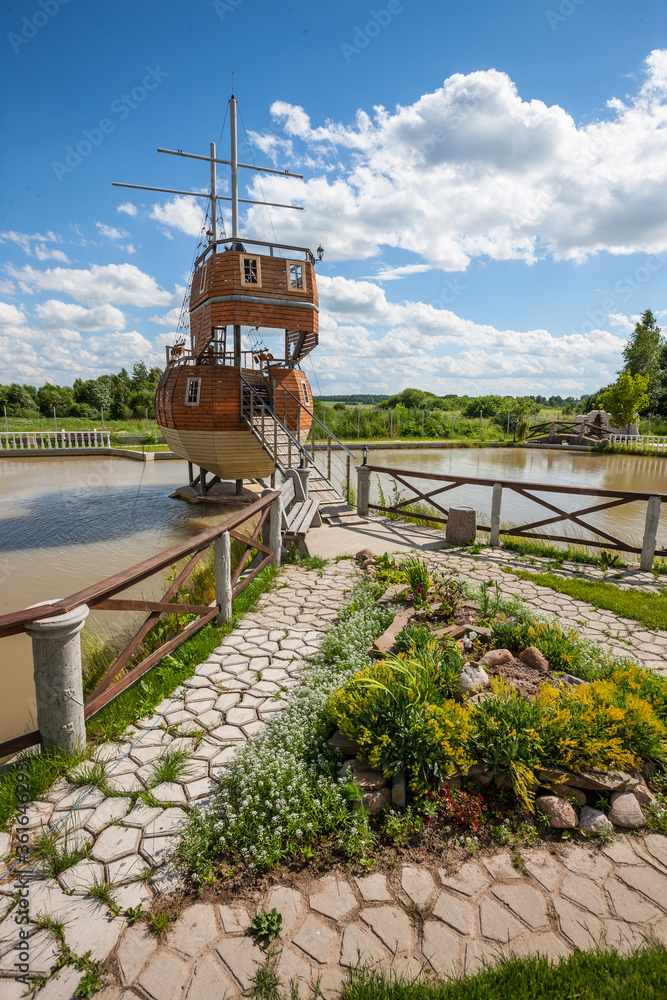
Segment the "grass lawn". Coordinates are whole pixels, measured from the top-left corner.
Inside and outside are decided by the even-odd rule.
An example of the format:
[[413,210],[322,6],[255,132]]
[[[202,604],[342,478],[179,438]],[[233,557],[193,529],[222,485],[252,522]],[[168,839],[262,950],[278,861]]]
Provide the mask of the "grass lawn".
[[533,582],[592,605],[597,608],[609,610],[618,616],[634,619],[648,629],[667,629],[667,593],[656,594],[635,590],[625,590],[607,582],[572,579],[565,579],[552,573],[537,573],[520,571],[513,568],[505,570],[521,579]]
[[342,992],[342,1000],[509,1000],[571,1000],[663,1000],[667,995],[667,948],[657,943],[626,957],[610,951],[576,952],[569,958],[551,966],[544,957],[507,960],[474,976],[454,981],[391,979],[382,974],[365,971],[354,971]]

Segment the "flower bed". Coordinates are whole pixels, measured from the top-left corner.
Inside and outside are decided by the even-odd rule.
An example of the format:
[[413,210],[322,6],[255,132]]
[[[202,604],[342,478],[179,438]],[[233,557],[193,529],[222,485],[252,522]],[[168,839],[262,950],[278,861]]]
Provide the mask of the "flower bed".
[[[590,834],[601,833],[610,826],[600,806],[609,807],[610,820],[629,829],[646,824],[641,808],[656,802],[645,781],[667,762],[667,681],[623,658],[615,657],[554,622],[535,620],[516,604],[507,609],[499,596],[482,588],[478,618],[491,626],[486,654],[479,656],[485,642],[473,631],[480,626],[471,620],[467,645],[438,630],[411,626],[394,635],[396,652],[361,670],[330,698],[329,708],[340,731],[358,744],[358,755],[387,777],[405,773],[415,801],[465,781],[471,784],[511,789],[527,813],[539,808],[555,828],[581,828]],[[410,589],[397,599],[414,602],[418,578],[421,592],[455,593],[456,582],[429,579],[427,565],[412,558],[400,567],[379,560],[379,576],[398,584],[402,575]]]
[[[503,599],[496,587],[472,591],[455,580],[435,581],[429,575],[424,604],[448,591],[451,618],[464,608],[467,642],[441,634],[443,614],[426,615],[394,636],[398,651],[373,661],[368,648],[387,628],[399,609],[416,608],[414,580],[402,603],[399,591],[412,583],[389,556],[376,565],[377,580],[360,582],[348,607],[329,628],[317,662],[305,670],[288,706],[263,733],[243,746],[225,772],[212,810],[191,812],[178,853],[200,887],[224,874],[228,885],[237,888],[241,879],[284,864],[324,868],[341,860],[367,867],[399,850],[442,854],[452,844],[471,852],[480,844],[534,842],[549,798],[559,805],[540,827],[546,837],[569,836],[571,828],[607,836],[609,824],[585,823],[584,806],[598,817],[613,807],[612,798],[630,794],[652,823],[664,833],[665,813],[661,797],[653,803],[652,791],[666,787],[667,682],[552,622],[532,617],[521,603]],[[460,678],[486,658],[488,687],[463,693]],[[393,584],[393,601],[383,601],[380,595]],[[530,648],[539,655],[522,659]],[[640,807],[637,790],[647,799]]]

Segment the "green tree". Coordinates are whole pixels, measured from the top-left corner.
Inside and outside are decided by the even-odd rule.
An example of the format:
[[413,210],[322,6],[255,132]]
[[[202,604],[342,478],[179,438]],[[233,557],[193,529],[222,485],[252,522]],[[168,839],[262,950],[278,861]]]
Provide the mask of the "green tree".
[[625,427],[629,433],[629,426],[638,419],[638,412],[646,406],[650,398],[648,394],[649,376],[641,374],[633,375],[628,371],[623,371],[616,383],[604,391],[599,398],[601,406],[611,414],[612,423],[617,427]]
[[74,400],[74,396],[73,389],[68,386],[62,386],[52,385],[47,383],[38,390],[37,395],[37,403],[42,416],[51,417],[53,413],[53,407],[55,406],[57,415],[62,417],[70,415],[70,410]]
[[135,388],[142,388],[149,380],[149,373],[146,365],[143,361],[135,363],[133,367],[132,376],[132,382]]
[[629,372],[632,376],[641,375],[648,376],[648,399],[644,406],[649,406],[657,402],[664,389],[664,372],[661,366],[662,350],[665,342],[661,336],[661,328],[657,326],[654,316],[649,308],[643,313],[628,341],[623,352],[623,358],[624,364],[622,372]]

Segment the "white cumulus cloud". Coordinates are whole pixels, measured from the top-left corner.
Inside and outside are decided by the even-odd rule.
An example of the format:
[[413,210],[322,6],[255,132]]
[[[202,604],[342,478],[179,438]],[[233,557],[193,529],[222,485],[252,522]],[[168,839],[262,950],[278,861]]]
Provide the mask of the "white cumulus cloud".
[[138,306],[170,306],[182,297],[182,289],[177,289],[173,294],[160,288],[155,279],[134,265],[124,264],[93,265],[88,269],[56,268],[39,271],[29,265],[19,268],[10,265],[7,269],[23,291],[31,294],[37,291],[53,291],[67,294],[85,305],[92,306],[111,304],[128,304]]
[[84,331],[121,330],[126,326],[125,314],[117,308],[108,304],[88,308],[74,303],[67,303],[53,298],[35,306],[35,314],[39,321],[41,326],[49,328],[74,327]]
[[[304,215],[277,210],[271,214],[279,239],[289,243],[324,243],[328,258],[342,260],[375,257],[383,246],[400,247],[445,270],[464,270],[472,258],[485,256],[497,260],[520,259],[530,263],[545,256],[580,261],[595,253],[661,252],[667,244],[667,51],[654,50],[645,61],[643,82],[631,97],[610,98],[605,116],[588,124],[578,124],[565,108],[520,96],[511,78],[494,69],[450,76],[440,88],[392,111],[378,105],[372,115],[361,109],[352,124],[329,122],[314,127],[304,108],[277,101],[272,107],[273,120],[286,137],[283,145],[273,135],[263,138],[265,152],[292,153],[292,164],[319,157],[328,166],[305,182],[264,176],[261,183],[267,200],[304,204]],[[265,209],[250,208],[247,227],[258,235],[266,230]],[[256,179],[251,189],[255,198],[261,195]],[[332,158],[342,160],[331,172]]]

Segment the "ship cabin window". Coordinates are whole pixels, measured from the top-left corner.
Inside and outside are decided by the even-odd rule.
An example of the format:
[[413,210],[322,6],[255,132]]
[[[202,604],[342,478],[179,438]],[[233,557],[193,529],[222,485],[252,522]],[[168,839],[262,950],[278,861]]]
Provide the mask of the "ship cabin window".
[[199,288],[200,292],[204,290],[205,286],[206,278],[207,266],[206,264],[201,268]]
[[200,396],[201,378],[187,378],[185,405],[192,406],[200,404]]
[[289,269],[289,286],[290,290],[304,291],[303,265],[299,263],[292,263],[288,265]]
[[301,384],[303,399],[306,406],[310,406],[310,400],[307,383],[304,381],[302,381]]
[[260,269],[258,259],[250,257],[244,257],[241,259],[242,273],[242,280],[244,284],[250,284],[257,285],[261,284],[260,277]]

